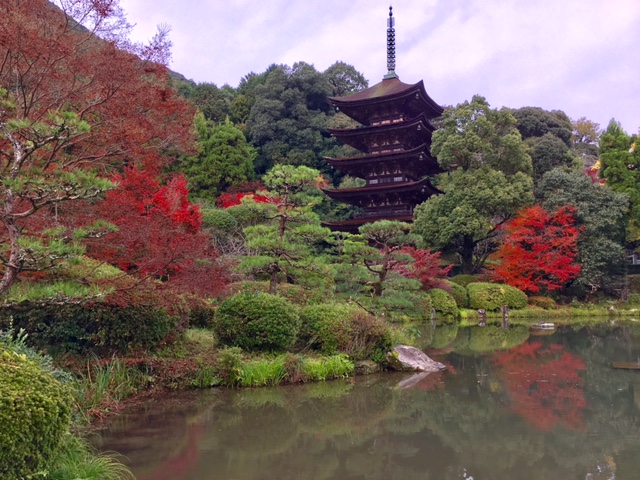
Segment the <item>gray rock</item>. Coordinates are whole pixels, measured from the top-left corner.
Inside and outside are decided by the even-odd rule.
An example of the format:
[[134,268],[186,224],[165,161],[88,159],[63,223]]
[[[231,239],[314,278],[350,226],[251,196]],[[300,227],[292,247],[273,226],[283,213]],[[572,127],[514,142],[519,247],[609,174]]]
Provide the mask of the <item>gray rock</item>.
[[435,372],[446,369],[446,366],[433,360],[420,350],[414,347],[403,345],[396,345],[386,356],[387,360],[393,369],[401,371],[412,371]]

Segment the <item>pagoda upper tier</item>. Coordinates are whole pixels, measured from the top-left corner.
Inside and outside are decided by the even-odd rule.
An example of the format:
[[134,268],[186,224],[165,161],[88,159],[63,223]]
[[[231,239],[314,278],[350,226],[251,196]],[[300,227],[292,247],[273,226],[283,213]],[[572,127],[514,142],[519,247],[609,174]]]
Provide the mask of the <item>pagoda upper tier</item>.
[[415,84],[405,84],[396,77],[384,79],[375,85],[359,92],[345,97],[330,97],[330,101],[337,109],[365,126],[373,126],[395,121],[415,118],[424,114],[427,119],[432,119],[440,116],[443,112],[443,108],[439,105],[427,94],[422,80]]

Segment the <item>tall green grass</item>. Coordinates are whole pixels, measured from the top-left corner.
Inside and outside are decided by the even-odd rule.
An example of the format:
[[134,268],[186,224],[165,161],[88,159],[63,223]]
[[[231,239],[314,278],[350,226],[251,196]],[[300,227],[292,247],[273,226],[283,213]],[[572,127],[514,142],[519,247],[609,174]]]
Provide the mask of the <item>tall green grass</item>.
[[281,355],[274,358],[264,358],[247,361],[241,365],[237,378],[238,386],[245,387],[250,387],[273,386],[280,384],[285,378],[287,373],[285,366],[286,355]]
[[98,454],[82,439],[71,435],[67,435],[57,457],[52,463],[47,472],[43,472],[43,478],[50,480],[136,480],[130,469],[119,461],[116,455]]
[[87,362],[85,375],[76,381],[75,389],[77,405],[81,411],[93,410],[110,403],[117,403],[141,390],[149,381],[149,377],[136,368],[127,366],[118,357],[114,357],[104,364],[96,360]]
[[344,378],[352,376],[355,368],[353,363],[344,353],[331,356],[318,358],[305,358],[302,362],[302,370],[307,380],[312,381],[324,381],[329,379]]

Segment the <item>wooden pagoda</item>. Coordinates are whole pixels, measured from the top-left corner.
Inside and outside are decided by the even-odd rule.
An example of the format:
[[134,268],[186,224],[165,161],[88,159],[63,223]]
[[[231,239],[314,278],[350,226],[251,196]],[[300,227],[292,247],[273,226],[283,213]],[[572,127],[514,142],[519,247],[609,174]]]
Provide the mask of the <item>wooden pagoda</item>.
[[357,129],[329,129],[330,133],[336,138],[360,151],[362,155],[346,158],[324,158],[332,167],[351,176],[364,179],[366,183],[364,187],[343,189],[323,189],[324,193],[335,200],[361,207],[365,213],[356,218],[340,222],[326,222],[325,225],[335,230],[356,231],[360,225],[382,219],[412,221],[414,207],[439,191],[431,183],[427,176],[443,172],[430,153],[431,137],[434,128],[430,120],[441,115],[444,109],[433,101],[426,92],[422,81],[415,84],[402,83],[395,72],[395,39],[394,18],[390,7],[387,32],[387,62],[388,72],[381,82],[353,95],[342,97],[331,97],[330,101],[335,108],[361,124]]

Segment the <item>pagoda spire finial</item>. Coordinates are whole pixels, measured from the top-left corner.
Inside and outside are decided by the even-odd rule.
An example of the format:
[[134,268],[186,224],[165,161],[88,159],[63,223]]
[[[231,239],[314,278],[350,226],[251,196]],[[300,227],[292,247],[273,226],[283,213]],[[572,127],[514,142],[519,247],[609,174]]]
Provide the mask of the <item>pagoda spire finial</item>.
[[383,77],[384,79],[399,78],[395,72],[395,20],[393,16],[392,7],[391,5],[389,8],[389,17],[387,21],[387,65],[388,73]]

